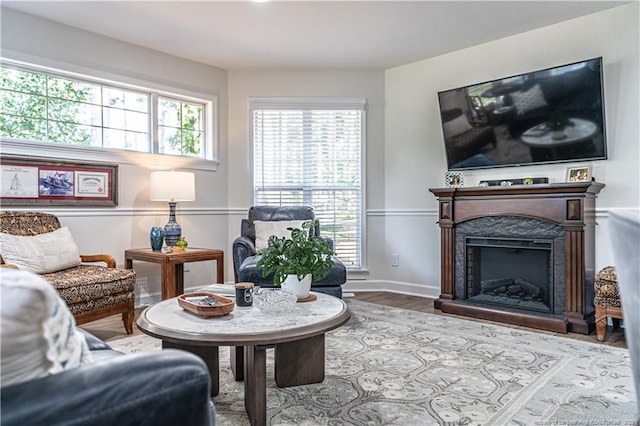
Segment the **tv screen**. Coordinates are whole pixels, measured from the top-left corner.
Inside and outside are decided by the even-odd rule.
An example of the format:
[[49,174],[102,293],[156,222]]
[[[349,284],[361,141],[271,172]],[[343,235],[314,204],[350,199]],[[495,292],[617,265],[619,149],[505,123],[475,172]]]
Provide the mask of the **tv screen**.
[[448,169],[457,170],[604,159],[607,158],[603,96],[602,57],[444,91],[438,93],[441,119]]

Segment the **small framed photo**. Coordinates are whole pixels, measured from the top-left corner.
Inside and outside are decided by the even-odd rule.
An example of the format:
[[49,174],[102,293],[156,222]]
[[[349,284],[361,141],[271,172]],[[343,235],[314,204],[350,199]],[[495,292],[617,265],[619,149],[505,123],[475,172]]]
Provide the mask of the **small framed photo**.
[[568,167],[566,173],[566,182],[591,182],[592,166]]
[[457,188],[463,187],[464,183],[464,173],[460,171],[448,171],[445,175],[445,183],[446,187],[450,187]]

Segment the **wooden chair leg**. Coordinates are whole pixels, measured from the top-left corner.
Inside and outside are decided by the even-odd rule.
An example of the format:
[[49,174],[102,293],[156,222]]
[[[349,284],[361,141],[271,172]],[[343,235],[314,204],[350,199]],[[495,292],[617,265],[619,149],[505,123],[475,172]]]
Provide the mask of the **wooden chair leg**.
[[596,332],[598,341],[604,341],[606,335],[607,321],[606,312],[605,308],[596,305],[595,310],[595,320]]
[[129,302],[127,311],[122,313],[122,318],[124,325],[125,330],[127,334],[133,334],[133,323],[135,315],[134,302],[132,301],[130,302]]

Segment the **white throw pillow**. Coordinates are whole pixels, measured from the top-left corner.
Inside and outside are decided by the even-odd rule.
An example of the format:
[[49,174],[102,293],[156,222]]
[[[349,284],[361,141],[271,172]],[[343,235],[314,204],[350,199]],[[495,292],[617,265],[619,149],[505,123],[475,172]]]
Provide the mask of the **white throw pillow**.
[[526,112],[534,109],[549,106],[545,99],[539,84],[534,84],[529,90],[516,92],[511,93],[511,97],[519,115],[526,113]]
[[256,250],[259,251],[268,247],[268,241],[270,236],[274,235],[280,238],[285,237],[291,237],[291,232],[286,228],[298,228],[302,229],[302,225],[306,220],[261,221],[257,220],[253,222],[255,229],[255,233],[256,237],[255,242]]
[[74,318],[65,303],[59,296],[53,286],[38,275],[29,272],[4,267],[0,269],[0,289],[2,296],[0,302],[0,319],[1,359],[0,370],[2,387],[57,373],[91,363],[92,357],[84,335],[76,330]]
[[472,128],[468,121],[464,115],[460,115],[454,119],[444,123],[443,128],[444,137],[447,139],[457,136],[466,132]]
[[71,233],[67,227],[63,227],[51,232],[30,236],[22,236],[0,233],[0,253],[5,263],[14,264],[20,269],[40,274],[54,272],[79,265],[81,261],[78,247]]

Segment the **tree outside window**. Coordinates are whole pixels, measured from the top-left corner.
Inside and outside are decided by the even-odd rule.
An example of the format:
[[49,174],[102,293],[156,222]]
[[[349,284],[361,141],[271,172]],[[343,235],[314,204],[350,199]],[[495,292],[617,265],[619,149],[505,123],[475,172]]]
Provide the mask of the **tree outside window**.
[[[0,137],[20,140],[49,142],[145,152],[204,158],[204,148],[207,138],[204,125],[207,103],[190,102],[165,96],[154,96],[154,92],[76,78],[68,78],[61,72],[56,74],[27,67],[3,63],[0,67]],[[158,113],[156,130],[152,133],[153,113]],[[158,135],[158,144],[156,149],[152,139],[154,133]],[[151,108],[153,99],[159,99],[156,108]]]

